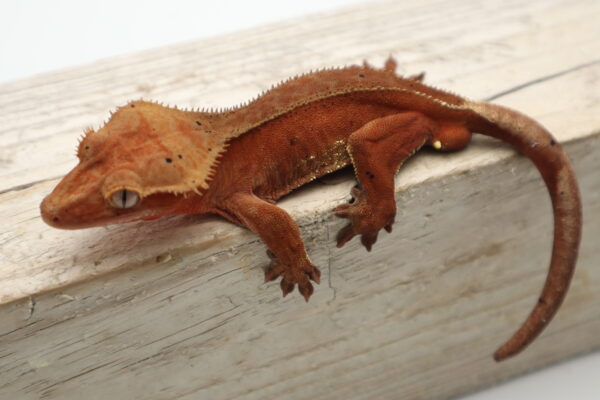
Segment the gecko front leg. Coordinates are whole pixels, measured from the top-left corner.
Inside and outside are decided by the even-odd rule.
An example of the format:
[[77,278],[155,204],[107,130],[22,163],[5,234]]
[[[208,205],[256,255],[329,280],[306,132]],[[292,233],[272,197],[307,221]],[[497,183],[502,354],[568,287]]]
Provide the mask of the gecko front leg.
[[361,242],[369,252],[376,241],[380,229],[384,228],[390,233],[396,212],[396,205],[394,197],[394,176],[401,164],[425,144],[431,143],[437,132],[437,125],[433,120],[418,112],[405,112],[384,117],[371,121],[352,133],[348,139],[347,150],[351,157],[357,179],[361,189],[355,187],[352,191],[354,202],[338,206],[334,211],[335,216],[349,219],[350,223],[339,232],[337,238],[337,246],[341,247],[356,235],[361,235]]
[[320,283],[320,271],[309,260],[297,225],[286,211],[250,193],[241,192],[233,194],[221,205],[220,211],[231,215],[244,226],[258,234],[269,250],[272,264],[265,272],[265,281],[273,281],[281,275],[282,279],[280,285],[284,296],[291,292],[297,283],[299,292],[303,295],[307,302],[314,290],[310,280]]

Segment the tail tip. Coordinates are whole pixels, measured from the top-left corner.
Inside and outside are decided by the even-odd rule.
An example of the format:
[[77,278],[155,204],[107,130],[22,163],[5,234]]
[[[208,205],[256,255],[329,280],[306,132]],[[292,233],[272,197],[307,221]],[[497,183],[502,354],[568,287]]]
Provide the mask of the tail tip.
[[512,343],[508,342],[496,350],[493,357],[496,362],[500,362],[505,360],[521,352],[521,350],[526,346],[514,346]]
[[504,360],[508,357],[507,355],[500,352],[500,350],[499,350],[494,353],[493,357],[496,362],[500,362]]

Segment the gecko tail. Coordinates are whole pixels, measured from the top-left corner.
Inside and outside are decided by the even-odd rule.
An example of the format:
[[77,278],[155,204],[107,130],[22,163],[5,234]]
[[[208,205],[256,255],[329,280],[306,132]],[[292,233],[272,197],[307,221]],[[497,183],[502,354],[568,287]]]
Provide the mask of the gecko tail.
[[554,238],[552,254],[548,275],[541,294],[534,308],[526,320],[510,339],[495,352],[494,359],[500,361],[519,353],[537,337],[549,323],[562,303],[569,287],[576,263],[581,235],[582,217],[580,194],[572,165],[562,147],[545,128],[532,119],[516,111],[500,106],[483,102],[468,102],[467,107],[476,113],[476,117],[469,123],[472,131],[494,137],[509,143],[533,161],[543,178],[552,201],[554,220]]

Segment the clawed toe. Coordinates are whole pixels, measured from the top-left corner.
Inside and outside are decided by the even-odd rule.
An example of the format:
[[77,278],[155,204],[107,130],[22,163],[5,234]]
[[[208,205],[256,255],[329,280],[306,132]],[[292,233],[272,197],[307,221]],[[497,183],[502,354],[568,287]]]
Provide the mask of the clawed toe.
[[373,245],[376,243],[378,234],[377,233],[371,234],[366,234],[366,233],[361,235],[361,242],[370,253],[371,250]]
[[[320,284],[320,278],[321,274],[319,269],[311,265],[312,268],[307,272],[308,277],[315,282],[315,283]],[[308,282],[309,284],[311,283],[309,282]]]
[[264,274],[265,278],[265,282],[269,282],[274,280],[276,279],[283,273],[284,269],[280,264],[275,264],[265,270]]
[[341,218],[348,218],[350,214],[351,204],[345,203],[347,204],[342,204],[336,207],[333,211],[334,215]]
[[[275,263],[265,271],[265,282],[276,280],[280,275],[282,278],[280,284],[281,289],[284,297],[293,291],[297,283],[298,289],[307,302],[314,291],[314,288],[310,281],[311,280],[318,284],[320,283],[320,270],[314,266],[310,264],[306,267],[296,267],[296,268],[277,263]],[[271,258],[276,261],[275,257]]]
[[337,240],[337,247],[340,248],[342,247],[356,235],[353,230],[353,226],[350,222],[350,224],[348,224],[339,231],[336,238]]
[[[305,281],[298,283],[298,289],[301,294],[304,298],[307,303],[314,291],[313,285],[306,279]],[[287,279],[283,278],[280,284],[284,298],[285,297],[294,290],[295,284],[286,280]]]
[[286,280],[287,279],[283,278],[280,283],[280,285],[284,298],[288,294],[293,291],[295,284]]
[[313,285],[308,281],[306,281],[306,282],[298,284],[298,289],[299,291],[305,299],[306,302],[308,302],[311,295],[313,294],[314,290]]

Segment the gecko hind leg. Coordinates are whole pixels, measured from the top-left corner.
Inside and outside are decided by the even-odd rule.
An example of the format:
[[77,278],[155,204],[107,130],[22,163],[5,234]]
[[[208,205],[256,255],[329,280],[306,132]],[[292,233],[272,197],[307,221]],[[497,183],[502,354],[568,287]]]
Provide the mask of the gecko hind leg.
[[350,223],[340,230],[337,236],[337,246],[341,247],[355,236],[360,235],[362,243],[369,252],[377,239],[379,231],[383,228],[391,232],[396,212],[396,205],[394,195],[394,175],[401,164],[425,144],[430,142],[436,131],[436,124],[429,118],[419,112],[405,112],[384,117],[371,121],[350,135],[347,146],[347,150],[351,157],[357,179],[360,185],[351,190],[353,201],[336,207],[333,212],[336,216],[349,219]]

